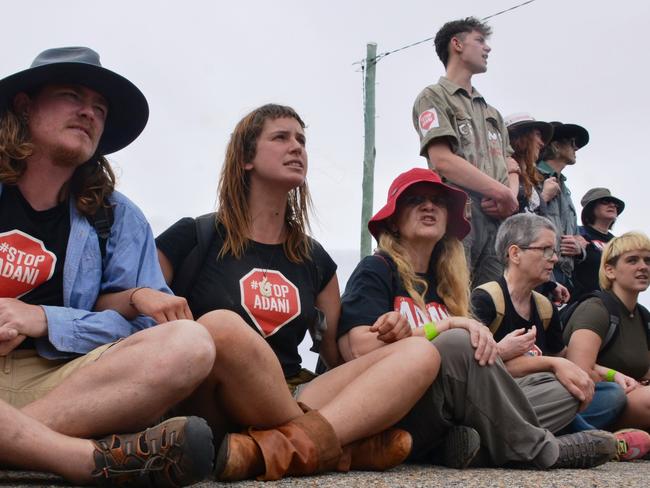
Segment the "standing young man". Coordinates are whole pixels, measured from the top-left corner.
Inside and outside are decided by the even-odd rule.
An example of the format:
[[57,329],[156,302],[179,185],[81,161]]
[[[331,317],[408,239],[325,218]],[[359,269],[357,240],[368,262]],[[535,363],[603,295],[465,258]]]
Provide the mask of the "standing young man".
[[472,17],[448,22],[437,33],[435,39],[436,51],[446,70],[446,74],[434,85],[428,86],[418,95],[413,108],[413,122],[420,139],[420,154],[427,158],[430,168],[440,174],[443,178],[466,191],[470,197],[466,213],[472,224],[472,231],[464,240],[473,286],[496,279],[502,274],[502,267],[494,252],[495,237],[500,222],[518,209],[517,201],[508,187],[508,172],[519,172],[518,164],[510,158],[511,150],[506,128],[499,112],[488,104],[471,83],[473,75],[487,72],[487,59],[491,50],[486,41],[491,33],[490,26]]

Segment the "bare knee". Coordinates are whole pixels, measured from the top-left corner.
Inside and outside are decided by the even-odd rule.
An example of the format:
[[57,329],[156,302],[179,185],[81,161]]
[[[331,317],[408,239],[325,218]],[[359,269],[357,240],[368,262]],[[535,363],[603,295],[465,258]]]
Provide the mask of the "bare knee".
[[179,320],[161,325],[156,327],[155,335],[147,339],[151,354],[141,358],[141,363],[145,367],[149,379],[153,381],[158,380],[164,383],[166,388],[177,388],[186,389],[190,385],[196,386],[208,375],[212,368],[215,360],[215,348],[212,339],[205,329],[195,322],[188,320]]
[[409,373],[409,377],[413,378],[415,374],[428,384],[434,380],[438,373],[441,361],[439,351],[428,341],[420,337],[412,337],[398,341],[401,349],[399,353],[401,357],[408,358],[408,365],[414,370]]

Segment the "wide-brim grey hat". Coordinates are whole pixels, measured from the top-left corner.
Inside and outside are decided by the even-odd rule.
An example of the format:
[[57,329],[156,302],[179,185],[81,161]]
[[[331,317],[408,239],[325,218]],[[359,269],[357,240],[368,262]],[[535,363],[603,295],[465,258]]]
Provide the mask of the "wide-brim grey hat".
[[589,132],[584,128],[576,124],[567,124],[557,121],[550,122],[554,129],[553,134],[552,141],[557,141],[567,139],[574,138],[576,146],[579,149],[588,144],[589,140]]
[[625,203],[620,199],[612,196],[610,190],[606,188],[599,187],[593,188],[587,191],[580,201],[583,208],[581,214],[581,219],[584,225],[586,221],[585,217],[592,211],[593,207],[599,200],[608,199],[613,201],[617,208],[617,214],[620,215],[623,211],[625,207]]
[[536,120],[529,113],[516,113],[505,117],[504,122],[511,137],[515,137],[525,131],[536,129],[540,131],[543,143],[546,145],[551,141],[553,134],[553,127],[550,123]]
[[107,100],[109,107],[104,130],[98,145],[97,154],[104,155],[115,152],[125,147],[138,137],[146,125],[149,114],[148,104],[144,95],[133,83],[120,75],[101,66],[98,53],[87,47],[65,47],[49,49],[42,52],[34,60],[31,67],[0,80],[0,111],[12,106],[14,96],[20,92],[31,92],[47,84],[69,83],[82,85],[98,92]]

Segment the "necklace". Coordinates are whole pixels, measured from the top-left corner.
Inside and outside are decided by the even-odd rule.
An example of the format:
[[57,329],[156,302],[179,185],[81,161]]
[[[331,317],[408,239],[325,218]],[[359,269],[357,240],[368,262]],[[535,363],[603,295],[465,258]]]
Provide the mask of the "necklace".
[[[277,250],[277,246],[274,246],[273,250],[271,253],[267,266],[265,268],[262,264],[261,270],[263,275],[262,280],[258,283],[260,294],[265,297],[271,297],[272,291],[272,285],[268,279],[267,276],[268,271],[271,267]],[[262,263],[262,259],[256,247],[257,243],[253,242],[253,249],[257,259],[258,263]]]

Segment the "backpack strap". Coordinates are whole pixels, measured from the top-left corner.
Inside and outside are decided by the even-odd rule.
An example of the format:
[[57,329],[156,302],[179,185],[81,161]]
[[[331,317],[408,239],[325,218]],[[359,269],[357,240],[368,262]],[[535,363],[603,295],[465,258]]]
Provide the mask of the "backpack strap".
[[[600,353],[605,352],[612,343],[618,332],[620,321],[619,306],[615,299],[608,293],[601,290],[597,290],[592,294],[601,300],[607,311],[609,316],[609,327],[600,348]],[[590,297],[590,294],[586,295]]]
[[86,217],[90,224],[92,225],[96,232],[98,239],[102,261],[103,262],[106,256],[107,241],[110,235],[112,225],[114,222],[114,217],[113,206],[106,201],[103,201],[97,209],[95,213]]
[[195,219],[195,228],[197,244],[190,251],[179,266],[174,271],[174,277],[170,286],[173,292],[178,296],[182,296],[187,297],[192,288],[205,261],[211,242],[216,238],[221,236],[217,231],[216,214],[214,212],[200,216]]
[[545,296],[533,290],[533,296],[535,305],[543,326],[544,330],[547,330],[550,324],[552,318],[553,312],[553,306],[550,300]]
[[648,344],[648,348],[650,351],[650,312],[647,308],[640,304],[637,304],[638,309],[643,322],[645,327]]
[[499,328],[503,320],[505,313],[505,299],[502,288],[497,281],[491,281],[478,286],[477,289],[480,289],[488,293],[494,303],[496,314],[495,318],[489,326],[491,332],[494,335]]

